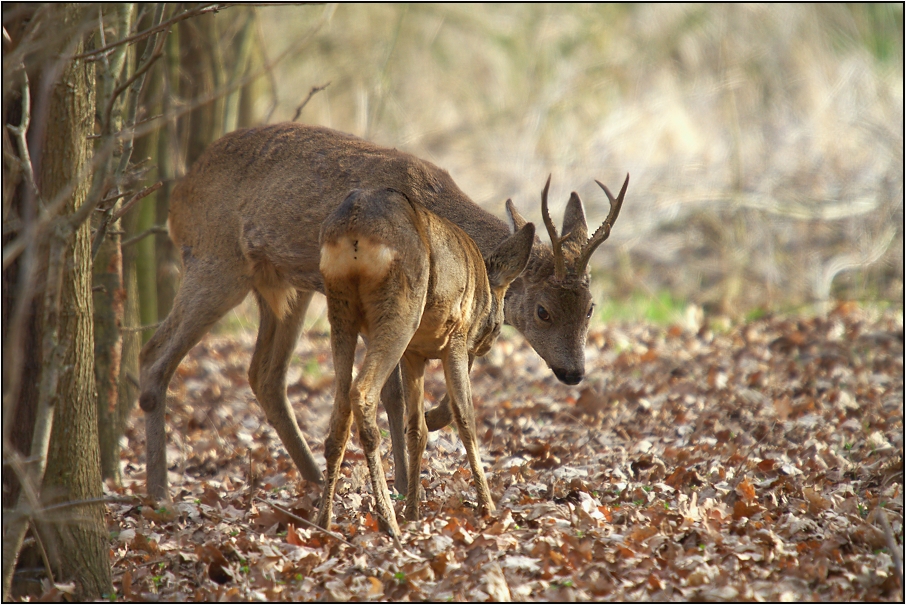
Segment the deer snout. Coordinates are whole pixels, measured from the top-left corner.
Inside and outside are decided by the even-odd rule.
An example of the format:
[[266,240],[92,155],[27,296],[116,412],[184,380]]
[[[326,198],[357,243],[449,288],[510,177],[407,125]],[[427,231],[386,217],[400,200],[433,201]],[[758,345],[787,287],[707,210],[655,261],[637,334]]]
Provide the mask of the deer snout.
[[575,385],[580,383],[584,377],[584,370],[567,370],[560,368],[552,368],[553,371],[558,379],[562,382],[569,385]]

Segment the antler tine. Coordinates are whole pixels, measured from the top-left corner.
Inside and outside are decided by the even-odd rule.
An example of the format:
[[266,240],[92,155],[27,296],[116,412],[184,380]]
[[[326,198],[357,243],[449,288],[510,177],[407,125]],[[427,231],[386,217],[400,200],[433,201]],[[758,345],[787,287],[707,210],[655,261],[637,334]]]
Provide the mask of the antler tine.
[[595,181],[604,191],[610,202],[610,211],[607,218],[595,232],[582,249],[576,264],[576,271],[579,276],[583,274],[592,255],[599,245],[609,237],[612,227],[619,215],[629,180],[629,174],[627,174],[619,195],[615,198],[606,186],[599,181]]
[[562,249],[561,241],[549,214],[548,203],[548,195],[551,178],[550,174],[542,192],[542,217],[551,241],[555,265],[555,278],[560,279],[565,278],[566,272]]

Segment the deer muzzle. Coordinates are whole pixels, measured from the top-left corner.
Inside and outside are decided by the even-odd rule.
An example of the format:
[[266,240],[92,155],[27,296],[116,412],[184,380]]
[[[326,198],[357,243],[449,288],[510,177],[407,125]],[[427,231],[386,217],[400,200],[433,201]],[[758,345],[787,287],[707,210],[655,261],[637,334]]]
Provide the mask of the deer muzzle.
[[575,385],[580,383],[584,378],[584,370],[568,370],[560,368],[552,368],[552,370],[558,379],[562,382],[568,385]]

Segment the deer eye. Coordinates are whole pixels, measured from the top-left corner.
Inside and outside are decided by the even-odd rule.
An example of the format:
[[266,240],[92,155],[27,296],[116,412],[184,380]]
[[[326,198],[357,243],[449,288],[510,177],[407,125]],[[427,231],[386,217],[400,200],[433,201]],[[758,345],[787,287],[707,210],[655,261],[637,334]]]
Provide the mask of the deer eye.
[[594,308],[594,304],[592,304],[589,308],[586,318],[589,319],[592,317],[593,312]]
[[540,320],[547,322],[551,320],[550,315],[546,309],[542,306],[538,304],[537,311],[537,315]]

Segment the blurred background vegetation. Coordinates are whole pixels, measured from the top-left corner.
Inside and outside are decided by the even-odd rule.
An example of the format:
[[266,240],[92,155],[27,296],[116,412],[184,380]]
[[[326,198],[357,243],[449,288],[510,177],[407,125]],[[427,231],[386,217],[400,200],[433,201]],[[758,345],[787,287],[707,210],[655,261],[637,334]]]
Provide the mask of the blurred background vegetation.
[[[625,208],[610,240],[593,259],[593,283],[604,314],[672,318],[671,310],[693,305],[706,313],[737,317],[840,299],[903,304],[903,8],[902,4],[740,5],[375,5],[257,7],[253,10],[262,63],[276,63],[266,78],[258,80],[254,109],[255,123],[291,120],[312,87],[331,83],[304,106],[298,121],[332,127],[421,156],[448,170],[463,190],[491,212],[503,217],[503,201],[511,196],[525,215],[540,223],[540,189],[552,172],[552,211],[557,217],[573,189],[583,197],[590,224],[604,219],[608,205],[594,178],[617,188],[626,171],[632,175]],[[228,9],[213,19],[235,19]]]
[[[607,215],[608,204],[595,179],[617,188],[628,171],[632,176],[623,211],[610,239],[591,260],[599,321],[644,319],[661,323],[743,319],[765,313],[823,309],[839,300],[903,309],[903,4],[686,5],[460,4],[223,5],[215,3],[125,3],[79,4],[3,2],[3,318],[4,510],[17,503],[20,479],[36,490],[44,471],[12,472],[24,460],[48,460],[47,476],[101,493],[100,477],[119,478],[121,437],[137,396],[139,348],[169,311],[179,277],[179,263],[165,228],[171,187],[212,141],[233,129],[289,120],[327,126],[410,152],[448,170],[466,194],[502,219],[508,196],[527,218],[540,224],[540,190],[552,173],[552,211],[558,223],[571,189],[580,193],[594,227]],[[26,501],[4,524],[4,554],[19,552],[33,508]],[[258,312],[248,300],[220,325],[255,329]],[[103,513],[92,518],[96,569],[107,567]],[[109,570],[82,596],[95,599],[110,587]],[[3,557],[4,598],[17,559]],[[308,320],[325,332],[322,298]],[[58,556],[55,565],[81,564],[83,557]],[[48,362],[77,351],[77,363]],[[71,418],[98,431],[72,430]]]

